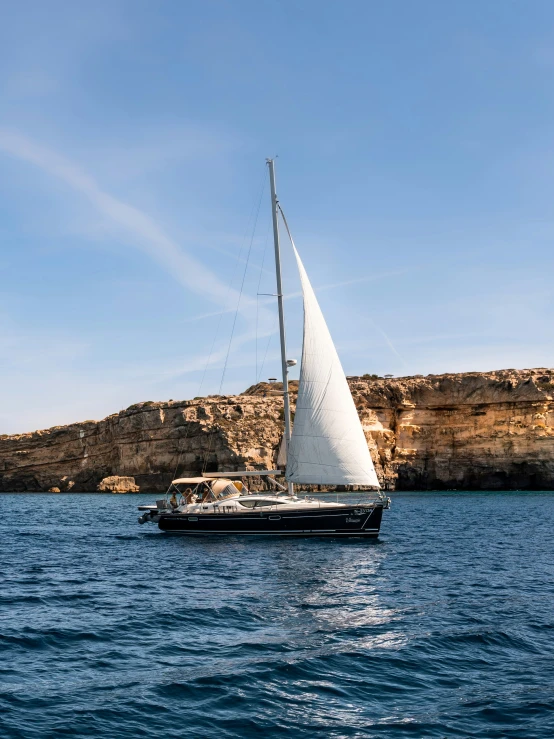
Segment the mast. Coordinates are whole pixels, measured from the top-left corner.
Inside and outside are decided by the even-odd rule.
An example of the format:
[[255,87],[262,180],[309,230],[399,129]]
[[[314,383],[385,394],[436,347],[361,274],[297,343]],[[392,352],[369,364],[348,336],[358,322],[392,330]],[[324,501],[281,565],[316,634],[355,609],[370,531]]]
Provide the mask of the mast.
[[[267,159],[269,171],[272,209],[276,273],[277,294],[279,322],[283,388],[284,408],[285,440],[285,446],[288,460],[288,451],[291,435],[291,425],[290,402],[288,383],[288,370],[286,352],[286,342],[283,299],[280,253],[278,222],[278,202],[276,193],[275,180],[274,159]],[[294,491],[293,483],[287,483],[289,492],[291,495]]]

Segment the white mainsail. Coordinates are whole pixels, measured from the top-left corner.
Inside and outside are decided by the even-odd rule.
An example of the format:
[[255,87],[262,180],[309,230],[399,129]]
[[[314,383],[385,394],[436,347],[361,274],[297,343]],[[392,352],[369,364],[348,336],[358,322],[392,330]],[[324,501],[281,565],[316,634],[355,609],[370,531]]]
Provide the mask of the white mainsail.
[[304,307],[304,326],[302,360],[298,395],[292,435],[289,443],[286,476],[289,482],[297,483],[331,485],[357,485],[379,487],[379,483],[351,393],[330,333],[299,255],[293,243],[302,286]]

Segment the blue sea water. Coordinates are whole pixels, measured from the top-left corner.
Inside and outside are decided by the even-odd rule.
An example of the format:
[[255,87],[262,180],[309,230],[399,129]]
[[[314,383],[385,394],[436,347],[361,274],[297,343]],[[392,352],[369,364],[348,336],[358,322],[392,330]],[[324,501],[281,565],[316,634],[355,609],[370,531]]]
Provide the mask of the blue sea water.
[[136,506],[156,496],[80,495],[0,495],[1,588],[0,737],[40,739],[59,737],[151,738],[214,737],[492,737],[553,738],[554,734],[554,495],[550,493],[394,493],[391,511],[385,512],[380,540],[189,538],[163,534],[153,525],[138,527]]

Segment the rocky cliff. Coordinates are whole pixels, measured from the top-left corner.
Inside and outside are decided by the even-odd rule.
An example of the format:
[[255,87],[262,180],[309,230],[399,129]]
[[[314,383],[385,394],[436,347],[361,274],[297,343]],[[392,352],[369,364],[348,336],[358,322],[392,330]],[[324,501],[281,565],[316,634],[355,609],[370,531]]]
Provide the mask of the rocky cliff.
[[[348,378],[382,486],[391,490],[430,489],[554,489],[554,370],[537,369],[420,376],[386,379],[369,376]],[[176,473],[181,476],[208,471],[273,468],[283,428],[282,398],[277,387],[261,383],[236,397],[211,396],[195,400],[140,403],[101,421],[90,421],[23,434],[0,437],[0,491],[73,491],[124,490],[163,491]],[[130,478],[123,481],[108,478]]]

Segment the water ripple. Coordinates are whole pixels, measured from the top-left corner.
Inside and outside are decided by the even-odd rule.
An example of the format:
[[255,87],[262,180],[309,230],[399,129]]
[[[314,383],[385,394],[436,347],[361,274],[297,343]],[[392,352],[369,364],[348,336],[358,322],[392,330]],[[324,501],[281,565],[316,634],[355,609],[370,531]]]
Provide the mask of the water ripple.
[[152,496],[44,495],[2,495],[0,569],[2,573],[0,649],[0,738],[47,739],[61,737],[218,737],[333,737],[550,739],[554,734],[554,563],[551,553],[551,533],[554,527],[554,495],[528,493],[396,494],[379,542],[307,540],[190,539],[168,536],[136,524],[136,505]]

